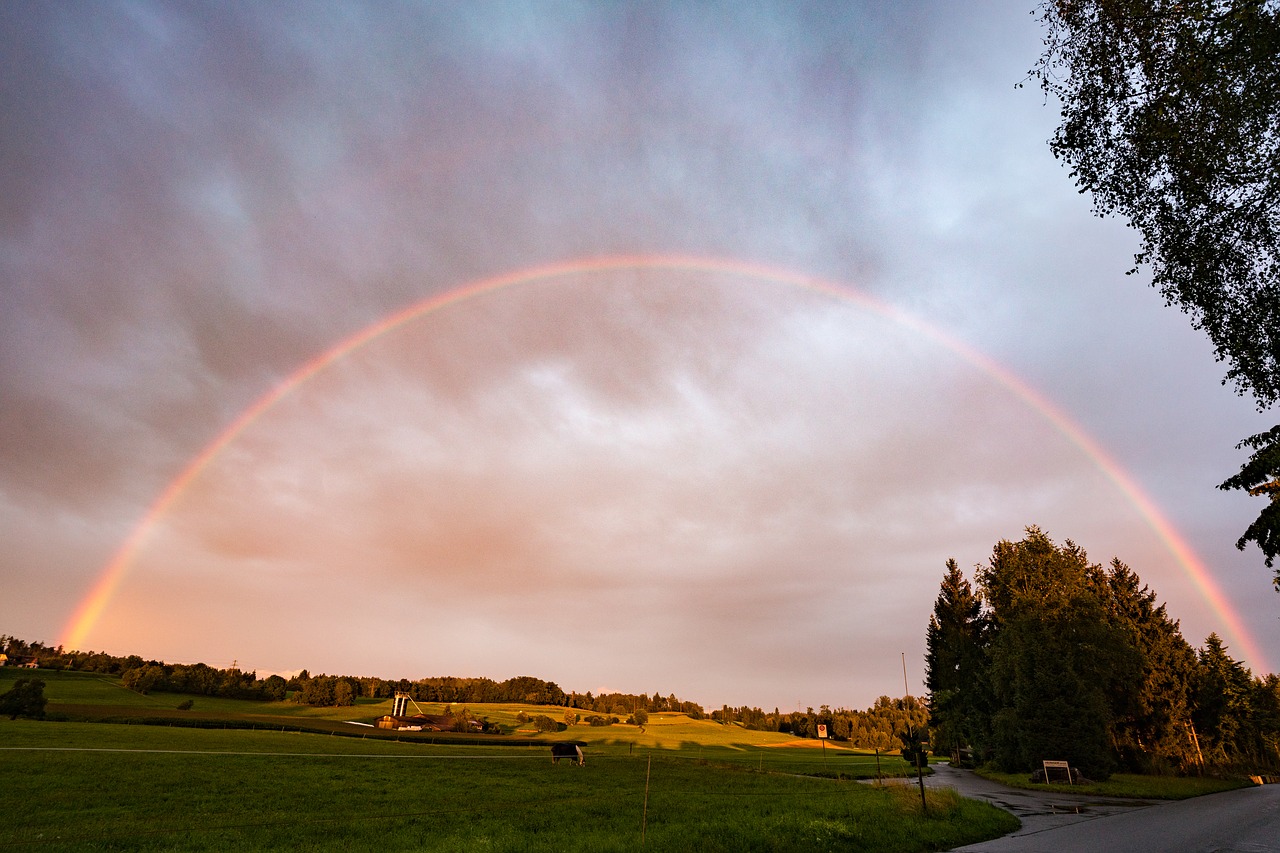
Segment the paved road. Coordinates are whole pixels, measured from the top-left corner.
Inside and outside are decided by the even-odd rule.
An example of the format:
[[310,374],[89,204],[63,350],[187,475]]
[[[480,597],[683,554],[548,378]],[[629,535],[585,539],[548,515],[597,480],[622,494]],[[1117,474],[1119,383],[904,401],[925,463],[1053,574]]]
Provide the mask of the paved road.
[[966,796],[983,799],[1016,814],[1024,825],[1009,836],[956,849],[968,853],[1061,853],[1065,851],[1087,851],[1091,853],[1280,853],[1280,784],[1255,787],[1173,802],[1149,801],[1058,794],[1012,789],[980,778],[971,773],[941,765],[926,783],[934,787],[953,787]]

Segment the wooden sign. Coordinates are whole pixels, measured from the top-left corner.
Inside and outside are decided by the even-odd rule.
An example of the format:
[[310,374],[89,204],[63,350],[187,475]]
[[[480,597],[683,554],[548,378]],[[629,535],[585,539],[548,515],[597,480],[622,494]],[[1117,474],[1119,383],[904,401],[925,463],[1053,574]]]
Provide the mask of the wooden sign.
[[1044,780],[1046,784],[1054,781],[1054,773],[1059,774],[1059,779],[1065,776],[1066,781],[1071,785],[1073,782],[1068,761],[1046,760],[1043,761],[1044,775]]

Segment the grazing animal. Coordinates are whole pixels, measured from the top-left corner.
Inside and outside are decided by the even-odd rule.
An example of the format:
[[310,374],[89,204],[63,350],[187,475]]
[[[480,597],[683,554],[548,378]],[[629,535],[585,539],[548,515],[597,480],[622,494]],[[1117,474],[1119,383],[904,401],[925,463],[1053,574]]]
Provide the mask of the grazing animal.
[[584,756],[580,746],[570,743],[557,743],[551,745],[552,758],[553,764],[557,764],[561,758],[567,758],[575,762],[579,766],[583,766],[585,762]]

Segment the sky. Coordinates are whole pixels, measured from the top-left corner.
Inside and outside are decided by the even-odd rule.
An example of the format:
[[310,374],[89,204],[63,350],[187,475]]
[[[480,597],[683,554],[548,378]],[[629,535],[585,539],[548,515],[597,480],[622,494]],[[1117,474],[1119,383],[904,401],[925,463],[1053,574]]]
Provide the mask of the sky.
[[879,695],[923,694],[925,629],[949,557],[969,571],[1032,524],[1104,564],[1118,556],[1157,592],[1193,646],[1215,631],[1257,675],[1277,667],[1280,605],[1260,553],[1233,544],[1260,509],[1256,499],[1215,489],[1245,461],[1235,443],[1275,422],[1224,385],[1209,342],[1130,269],[1139,238],[1120,221],[1097,218],[1047,148],[1058,110],[1026,77],[1042,46],[1030,3],[489,3],[299,4],[152,2],[53,3],[0,3],[0,634],[113,653],[250,670],[406,677],[536,675],[569,690],[668,693],[709,706],[867,708]]

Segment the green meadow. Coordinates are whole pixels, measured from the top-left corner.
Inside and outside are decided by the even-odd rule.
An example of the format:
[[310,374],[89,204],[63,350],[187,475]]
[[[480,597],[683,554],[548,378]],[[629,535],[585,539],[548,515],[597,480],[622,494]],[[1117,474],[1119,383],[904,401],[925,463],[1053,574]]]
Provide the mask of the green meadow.
[[[10,808],[0,828],[0,847],[58,850],[217,850],[264,849],[482,851],[611,851],[942,850],[1009,832],[1018,822],[1001,810],[945,792],[930,792],[927,813],[914,787],[875,784],[875,756],[670,714],[654,714],[643,732],[630,725],[594,728],[579,724],[553,736],[518,730],[517,714],[555,712],[535,705],[471,707],[472,712],[517,727],[511,736],[454,739],[438,734],[393,734],[351,725],[345,720],[370,721],[389,709],[389,702],[365,702],[349,708],[311,709],[289,704],[196,698],[190,711],[175,710],[186,696],[130,693],[110,677],[81,673],[7,671],[0,675],[0,691],[21,674],[44,678],[52,721],[0,720],[0,784]],[[548,741],[585,742],[586,767],[551,762]],[[902,761],[881,757],[881,771],[905,772]]]

